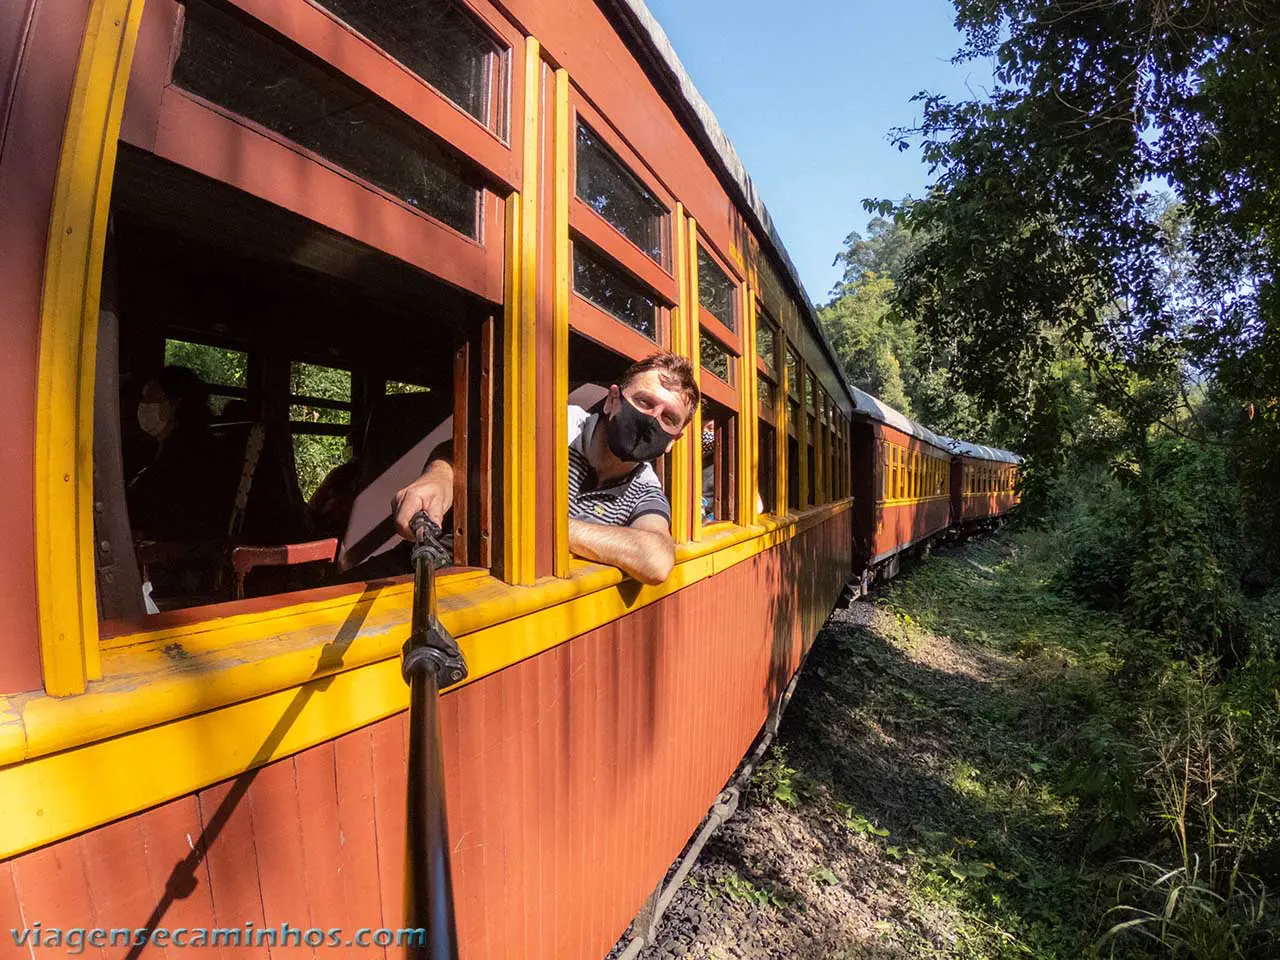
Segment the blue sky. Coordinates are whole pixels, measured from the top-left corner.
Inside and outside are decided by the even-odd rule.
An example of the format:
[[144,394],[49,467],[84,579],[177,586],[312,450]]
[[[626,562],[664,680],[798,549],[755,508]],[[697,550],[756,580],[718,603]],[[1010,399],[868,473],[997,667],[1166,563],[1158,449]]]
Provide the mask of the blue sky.
[[962,97],[967,86],[980,93],[990,79],[984,63],[953,66],[948,62],[961,43],[949,0],[647,0],[699,89],[737,149],[770,212],[812,300],[821,305],[840,273],[831,263],[850,229],[863,231],[868,218],[860,203],[867,197],[899,199],[906,194],[921,195],[929,174],[915,150],[900,154],[885,138],[891,127],[913,125],[920,113],[909,97],[922,89]]

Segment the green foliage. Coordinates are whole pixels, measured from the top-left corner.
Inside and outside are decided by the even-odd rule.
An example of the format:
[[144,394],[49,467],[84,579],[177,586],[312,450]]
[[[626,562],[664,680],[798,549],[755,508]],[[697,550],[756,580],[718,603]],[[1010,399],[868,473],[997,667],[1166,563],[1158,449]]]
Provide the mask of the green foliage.
[[[1132,524],[1143,493],[1096,473],[1076,491],[1061,495],[1071,504],[1060,525],[1023,533],[1010,543],[970,546],[962,557],[937,556],[913,572],[886,597],[908,636],[923,628],[1019,656],[1032,666],[1030,686],[1009,684],[1021,705],[1007,711],[973,710],[964,720],[972,736],[991,739],[985,756],[972,751],[954,765],[950,781],[957,795],[999,811],[1004,835],[998,840],[972,825],[976,839],[917,829],[920,841],[905,850],[897,844],[885,855],[910,865],[922,896],[973,911],[977,904],[963,892],[965,882],[999,885],[992,898],[1006,926],[1016,914],[1026,956],[1091,956],[1083,946],[1049,948],[1050,938],[1029,923],[1031,912],[1072,897],[1086,911],[1095,903],[1093,935],[1100,956],[1200,960],[1269,958],[1280,937],[1269,892],[1280,882],[1280,667],[1257,657],[1228,674],[1178,661],[1156,635],[1126,628],[1127,609],[1105,614],[1080,604],[1071,568],[1083,524],[1103,529],[1081,490],[1100,483]],[[1063,814],[1055,841],[1044,820],[1038,829],[1011,828],[1011,814],[1026,803],[1007,790],[1015,772],[1043,785],[1042,804],[1056,797]],[[1169,443],[1153,457],[1180,481],[1218,482],[1216,470],[1181,458],[1211,456],[1192,444],[1189,452]],[[985,935],[973,933],[974,956],[1000,956]],[[1084,934],[1091,924],[1075,915],[1058,918]],[[1161,485],[1173,480],[1158,470]]]
[[[345,436],[316,433],[296,432],[293,441],[296,469],[303,498],[308,500],[331,470],[348,460],[351,453]],[[351,401],[351,372],[341,369],[296,361],[291,364],[291,392],[297,397],[346,402]],[[290,406],[290,421],[302,424],[350,425],[349,411],[304,403],[296,403]]]
[[1129,597],[1136,622],[1180,643],[1187,656],[1207,654],[1239,660],[1243,652],[1235,647],[1242,640],[1240,522],[1238,492],[1221,449],[1171,438],[1151,445],[1139,486],[1140,516],[1136,531],[1138,540]]
[[797,769],[787,765],[785,748],[775,745],[770,751],[768,758],[760,764],[752,778],[752,786],[766,796],[772,797],[781,803],[792,808],[798,806],[801,796],[801,789],[796,779]]
[[185,366],[197,373],[205,384],[211,387],[222,386],[247,387],[247,354],[241,351],[226,349],[179,340],[170,339],[165,341],[164,365]]

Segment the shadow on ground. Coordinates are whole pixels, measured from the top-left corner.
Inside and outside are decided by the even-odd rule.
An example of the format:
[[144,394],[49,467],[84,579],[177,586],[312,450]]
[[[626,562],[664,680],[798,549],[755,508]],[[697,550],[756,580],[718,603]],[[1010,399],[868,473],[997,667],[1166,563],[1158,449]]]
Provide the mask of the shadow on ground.
[[1066,666],[1061,673],[932,634],[882,607],[864,603],[832,615],[808,662],[771,754],[758,771],[739,812],[710,844],[664,918],[658,940],[641,958],[787,958],[791,960],[895,960],[922,957],[1034,957],[1079,960],[1097,935],[1094,880],[1079,871],[1079,858],[1093,830],[1049,784],[1046,758],[1076,719],[1054,685],[1071,683]]

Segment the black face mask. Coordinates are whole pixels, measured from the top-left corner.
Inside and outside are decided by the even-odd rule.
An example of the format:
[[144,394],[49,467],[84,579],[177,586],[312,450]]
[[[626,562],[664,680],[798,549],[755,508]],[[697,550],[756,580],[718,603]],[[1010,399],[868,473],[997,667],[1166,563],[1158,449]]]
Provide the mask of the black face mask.
[[605,421],[607,442],[610,450],[620,460],[632,462],[649,462],[663,454],[667,446],[674,438],[663,430],[660,423],[655,417],[642,413],[622,395],[619,409],[613,417]]

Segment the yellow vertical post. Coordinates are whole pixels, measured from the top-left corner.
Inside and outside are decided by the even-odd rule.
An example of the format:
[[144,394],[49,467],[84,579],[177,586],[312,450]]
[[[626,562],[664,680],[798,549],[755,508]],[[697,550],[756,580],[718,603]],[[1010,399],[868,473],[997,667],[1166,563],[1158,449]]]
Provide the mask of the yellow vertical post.
[[100,678],[93,540],[92,437],[98,312],[107,224],[122,112],[143,5],[142,0],[94,0],[90,8],[67,115],[50,220],[42,296],[35,454],[35,515],[38,618],[44,682],[46,692],[57,697],[82,692],[88,679]]
[[570,557],[568,541],[568,442],[567,423],[569,308],[571,293],[571,250],[569,236],[570,183],[569,178],[571,139],[569,101],[569,78],[566,70],[558,69],[555,73],[553,148],[554,189],[553,196],[553,246],[554,254],[553,325],[554,329],[553,364],[554,392],[553,444],[555,451],[555,486],[553,500],[555,531],[553,570],[556,577],[568,577]]
[[776,473],[775,494],[776,501],[775,512],[779,517],[789,512],[789,490],[788,461],[789,441],[788,426],[790,417],[789,398],[790,385],[785,336],[780,328],[775,328],[775,369],[777,373],[778,401],[775,410],[775,443]]
[[[688,297],[685,216],[682,204],[676,203],[673,215],[674,256],[677,285],[677,302],[671,312],[670,349],[674,354],[689,357],[688,316],[690,310]],[[668,455],[670,459],[671,488],[668,492],[672,510],[672,535],[677,544],[689,539],[690,521],[690,500],[688,464],[690,457],[691,433],[694,427],[693,422],[676,442]]]
[[[700,337],[698,259],[698,234],[696,220],[691,216],[686,219],[687,230],[686,263],[687,289],[685,293],[688,317],[686,328],[688,339],[689,356],[693,366],[695,379],[701,390]],[[691,443],[691,455],[684,458],[691,473],[691,485],[687,499],[691,508],[691,539],[697,541],[701,539],[702,528],[701,479],[701,439],[702,427],[701,404],[695,411],[688,432]]]
[[525,45],[525,96],[523,126],[522,190],[511,194],[507,202],[506,299],[504,349],[504,472],[503,495],[505,530],[504,555],[506,580],[519,586],[533,583],[535,570],[536,450],[536,346],[535,329],[537,294],[538,183],[540,148],[541,64],[540,43],[530,36]]
[[809,487],[808,482],[808,399],[807,395],[808,379],[803,359],[798,358],[797,373],[798,421],[796,425],[798,456],[798,476],[797,480],[799,509],[802,513],[807,508]]
[[739,409],[737,439],[737,517],[740,524],[751,524],[757,520],[756,505],[758,497],[758,421],[757,378],[754,295],[750,284],[742,284],[738,290],[742,305],[740,331],[742,346],[739,381]]

